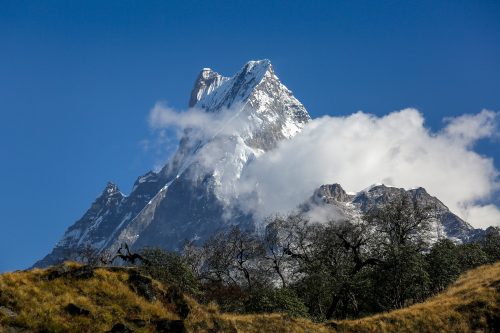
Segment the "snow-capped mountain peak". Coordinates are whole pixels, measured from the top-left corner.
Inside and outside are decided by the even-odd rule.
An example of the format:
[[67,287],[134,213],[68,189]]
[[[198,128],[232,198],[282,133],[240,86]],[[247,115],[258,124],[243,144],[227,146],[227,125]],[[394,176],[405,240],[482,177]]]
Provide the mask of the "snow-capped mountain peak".
[[[303,128],[310,118],[305,108],[281,82],[276,75],[269,60],[248,61],[235,75],[226,78],[210,68],[203,68],[196,79],[190,97],[189,106],[195,108],[228,116],[221,126],[232,130],[215,130],[216,134],[205,139],[191,138],[189,129],[181,141],[177,152],[159,173],[149,172],[137,179],[129,196],[122,196],[115,184],[108,184],[104,192],[113,200],[97,200],[83,217],[67,230],[65,235],[52,252],[36,265],[43,266],[74,257],[81,247],[91,246],[100,251],[116,249],[123,240],[136,247],[157,246],[172,249],[178,248],[184,240],[195,239],[202,241],[227,224],[227,206],[236,193],[235,183],[249,163],[260,155],[273,148],[281,141],[291,138]],[[251,225],[251,216],[239,213],[230,222]]]

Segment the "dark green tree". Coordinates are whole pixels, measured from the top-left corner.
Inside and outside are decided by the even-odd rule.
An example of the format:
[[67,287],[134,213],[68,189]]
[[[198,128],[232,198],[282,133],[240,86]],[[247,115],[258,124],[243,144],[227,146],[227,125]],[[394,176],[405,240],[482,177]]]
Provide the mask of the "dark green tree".
[[483,250],[480,244],[476,242],[477,243],[470,243],[462,244],[457,246],[457,254],[459,258],[460,268],[461,266],[461,271],[469,270],[484,264],[488,262],[488,256]]
[[481,242],[482,248],[486,254],[490,263],[493,263],[500,260],[500,227],[491,227],[486,230],[486,234]]
[[435,293],[443,291],[447,286],[456,280],[462,271],[457,245],[448,239],[442,239],[436,242],[429,253],[426,257],[428,265],[428,271],[431,282],[431,292]]
[[426,263],[423,252],[429,248],[431,222],[433,218],[432,208],[420,203],[408,194],[404,193],[391,199],[388,203],[381,207],[375,207],[365,215],[365,218],[373,228],[378,240],[380,255],[380,264],[373,270],[374,294],[380,310],[386,310],[400,308],[425,299],[429,293],[430,280],[426,268]]

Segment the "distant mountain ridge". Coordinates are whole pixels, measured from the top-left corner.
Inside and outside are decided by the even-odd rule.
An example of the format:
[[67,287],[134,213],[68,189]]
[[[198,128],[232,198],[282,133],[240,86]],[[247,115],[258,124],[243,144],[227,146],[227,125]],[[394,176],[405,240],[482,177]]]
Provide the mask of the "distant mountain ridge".
[[[70,226],[52,251],[34,266],[43,267],[76,257],[83,247],[91,247],[99,251],[116,250],[123,241],[134,247],[157,246],[171,250],[180,249],[185,240],[203,241],[215,232],[233,223],[252,228],[254,221],[250,214],[234,208],[231,201],[238,194],[235,185],[245,168],[255,159],[276,147],[281,141],[291,139],[309,122],[310,117],[306,109],[278,79],[269,59],[249,62],[232,77],[225,77],[208,68],[204,68],[197,77],[189,101],[189,107],[216,114],[227,112],[232,116],[211,138],[192,137],[190,130],[186,130],[175,154],[159,172],[149,172],[137,179],[129,196],[122,194],[115,184],[109,183],[87,212],[77,222]],[[338,185],[324,185],[315,192],[312,200],[323,200],[323,204],[335,205],[349,214],[362,214],[368,207],[405,190],[379,186],[354,196],[348,194]],[[422,189],[409,191],[419,200],[431,200],[439,207],[440,215],[438,227],[441,231],[438,237],[449,237],[461,241],[467,241],[480,234],[480,230],[475,229],[452,213],[438,200],[430,196]],[[231,209],[231,221],[224,218]],[[236,122],[239,126],[231,129]],[[207,155],[210,161],[207,165]]]
[[355,194],[347,194],[340,184],[330,184],[319,187],[309,199],[302,206],[302,211],[307,212],[319,207],[333,207],[337,208],[336,219],[345,219],[360,217],[374,208],[381,208],[396,198],[406,195],[415,203],[424,208],[429,208],[432,216],[430,237],[433,241],[443,238],[447,238],[459,243],[466,243],[475,240],[486,232],[481,229],[476,229],[456,215],[451,212],[438,198],[431,196],[423,187],[407,190],[400,188],[392,187],[381,184],[372,186]]

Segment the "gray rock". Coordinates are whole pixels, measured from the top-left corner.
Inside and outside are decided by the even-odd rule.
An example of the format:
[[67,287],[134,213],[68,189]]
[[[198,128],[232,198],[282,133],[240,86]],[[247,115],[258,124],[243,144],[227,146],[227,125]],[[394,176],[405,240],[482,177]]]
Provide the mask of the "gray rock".
[[173,320],[161,319],[156,322],[156,332],[161,333],[186,333],[187,331],[184,324],[183,320]]
[[105,333],[133,333],[134,331],[129,328],[122,323],[115,323],[112,328],[108,331]]
[[16,312],[9,308],[4,306],[0,306],[0,314],[6,317],[11,318],[15,318],[19,315]]
[[65,264],[60,264],[60,265],[53,267],[47,271],[46,280],[53,280],[57,278],[68,278],[85,279],[89,279],[94,276],[94,272],[93,267],[87,265],[79,267],[73,268]]
[[143,275],[136,271],[132,270],[129,274],[129,278],[128,281],[130,286],[135,293],[143,297],[150,302],[154,302],[157,298],[155,289],[151,278]]
[[65,308],[66,312],[67,312],[71,315],[73,315],[88,316],[90,313],[90,311],[74,304],[73,303],[69,303]]

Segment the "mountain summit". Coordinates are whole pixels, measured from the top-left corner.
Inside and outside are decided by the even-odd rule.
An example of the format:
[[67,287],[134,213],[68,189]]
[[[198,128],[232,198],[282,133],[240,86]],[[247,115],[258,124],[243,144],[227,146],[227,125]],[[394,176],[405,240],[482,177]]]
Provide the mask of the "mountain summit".
[[[135,247],[158,246],[169,249],[179,249],[185,240],[204,240],[214,232],[225,227],[228,222],[224,217],[235,191],[234,184],[247,164],[255,158],[276,146],[280,141],[290,139],[301,130],[310,119],[308,112],[287,87],[282,84],[276,75],[269,60],[248,61],[233,77],[224,77],[209,68],[204,68],[197,78],[190,96],[189,107],[215,113],[224,112],[231,116],[210,139],[191,138],[187,129],[185,137],[181,139],[178,150],[166,165],[158,172],[149,172],[137,179],[129,196],[122,195],[115,185],[108,184],[104,192],[91,206],[81,219],[70,227],[50,254],[35,264],[35,266],[46,266],[77,256],[83,247],[91,247],[99,251],[108,249],[115,250],[123,240]],[[241,212],[234,212],[231,222],[251,226],[251,217]],[[230,127],[235,127],[233,131],[227,131]],[[206,162],[209,155],[210,163]]]

